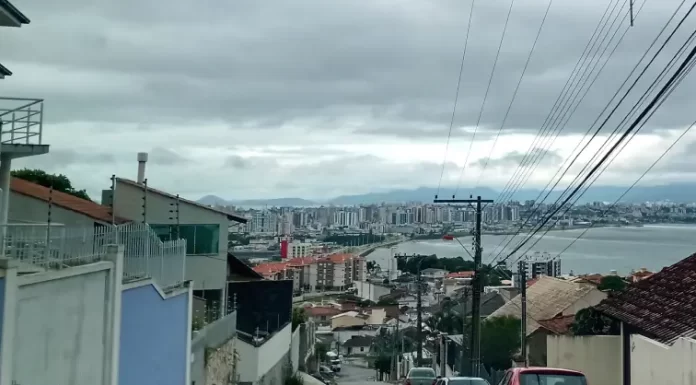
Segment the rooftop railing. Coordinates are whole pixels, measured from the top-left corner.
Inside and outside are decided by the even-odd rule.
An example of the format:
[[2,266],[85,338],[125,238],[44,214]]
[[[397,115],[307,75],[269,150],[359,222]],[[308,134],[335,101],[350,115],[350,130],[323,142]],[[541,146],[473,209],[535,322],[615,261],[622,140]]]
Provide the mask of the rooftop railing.
[[164,242],[160,240],[152,229],[145,223],[131,223],[115,226],[87,226],[73,227],[56,224],[14,223],[0,226],[0,249],[6,257],[18,260],[22,263],[46,269],[61,269],[95,262],[105,259],[106,245],[119,244],[124,246],[124,255],[123,282],[130,282],[151,277],[163,289],[179,286],[184,282],[185,272],[186,241],[182,239]]
[[0,143],[8,144],[42,145],[43,108],[43,99],[0,97]]

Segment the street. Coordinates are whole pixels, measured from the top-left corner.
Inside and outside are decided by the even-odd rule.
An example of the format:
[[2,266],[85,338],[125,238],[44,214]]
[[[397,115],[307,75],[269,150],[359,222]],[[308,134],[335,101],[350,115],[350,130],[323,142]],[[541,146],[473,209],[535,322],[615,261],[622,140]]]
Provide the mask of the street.
[[370,369],[349,364],[343,364],[341,371],[336,378],[337,385],[382,385],[387,383],[376,381],[376,373],[374,369]]

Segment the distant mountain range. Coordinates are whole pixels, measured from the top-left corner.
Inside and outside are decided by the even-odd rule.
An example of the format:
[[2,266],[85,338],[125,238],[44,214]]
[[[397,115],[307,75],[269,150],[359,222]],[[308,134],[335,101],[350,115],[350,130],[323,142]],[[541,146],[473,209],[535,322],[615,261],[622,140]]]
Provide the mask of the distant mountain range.
[[[230,205],[247,207],[274,206],[293,206],[346,205],[390,203],[423,202],[432,202],[438,189],[426,187],[421,187],[416,189],[404,189],[385,192],[350,195],[344,195],[325,201],[315,201],[297,198],[256,199],[252,200],[228,200],[212,195],[208,195],[198,200],[198,202],[209,205]],[[696,184],[684,184],[672,184],[657,186],[635,187],[621,200],[625,202],[638,202],[667,200],[675,202],[696,202]],[[589,189],[580,199],[581,203],[597,201],[612,202],[625,192],[627,187],[611,186],[597,186]],[[473,190],[473,191],[462,187],[456,197],[461,198],[480,195],[485,199],[496,199],[500,192],[486,187]],[[516,191],[513,199],[520,201],[537,199],[541,190],[535,189],[525,189]],[[440,190],[440,199],[451,199],[453,190],[449,188]],[[549,203],[554,202],[560,195],[563,189],[549,195],[545,202]]]

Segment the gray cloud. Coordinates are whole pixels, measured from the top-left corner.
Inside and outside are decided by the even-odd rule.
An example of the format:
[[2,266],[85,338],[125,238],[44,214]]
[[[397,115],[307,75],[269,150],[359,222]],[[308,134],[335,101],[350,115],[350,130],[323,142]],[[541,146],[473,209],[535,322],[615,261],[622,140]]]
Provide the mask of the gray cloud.
[[[531,150],[530,155],[517,151],[510,152],[498,158],[485,158],[477,160],[470,165],[477,167],[489,167],[493,168],[504,167],[515,167],[520,166],[524,161],[524,167],[530,167],[559,166],[563,161],[563,157],[556,152],[537,147]],[[524,157],[528,157],[526,161]]]
[[184,164],[190,161],[190,160],[183,156],[171,150],[164,148],[160,147],[156,147],[151,150],[149,154],[148,161],[159,165],[177,165]]
[[[449,123],[469,2],[448,0],[426,5],[415,2],[406,3],[397,11],[382,2],[319,1],[263,2],[240,1],[214,5],[174,1],[170,7],[158,7],[154,1],[123,1],[113,5],[73,0],[59,10],[36,3],[19,4],[34,21],[28,28],[10,32],[3,42],[4,56],[18,65],[52,66],[68,80],[82,73],[81,80],[93,83],[83,88],[56,83],[42,91],[51,104],[53,121],[80,120],[186,122],[220,119],[234,127],[243,124],[272,128],[297,119],[320,118],[326,122],[324,129],[336,128],[328,116],[381,121],[378,133],[393,131],[395,135],[429,135],[416,129],[399,131],[400,127],[420,121],[424,132],[439,133]],[[506,126],[510,129],[538,130],[603,12],[606,3],[594,0],[583,6],[567,2],[554,4]],[[517,0],[480,126],[497,133],[546,4],[541,0]],[[504,2],[477,2],[457,115],[457,125],[476,125],[508,3]],[[677,2],[671,0],[648,5],[565,131],[584,130],[618,85],[628,66],[635,62]],[[676,103],[659,121],[665,125],[679,124],[689,104]],[[25,89],[23,82],[9,83],[10,89],[21,95]],[[64,23],[70,16],[82,20],[81,24]],[[156,15],[133,10],[157,8]],[[29,42],[42,45],[32,50],[25,49]],[[186,15],[186,27],[179,22]],[[93,33],[82,33],[88,27]]]

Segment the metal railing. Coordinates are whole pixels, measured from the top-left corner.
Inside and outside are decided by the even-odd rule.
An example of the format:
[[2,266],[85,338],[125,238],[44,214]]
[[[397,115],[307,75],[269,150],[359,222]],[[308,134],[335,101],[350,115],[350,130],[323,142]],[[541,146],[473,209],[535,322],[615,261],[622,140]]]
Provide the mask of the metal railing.
[[162,288],[168,288],[179,285],[184,282],[185,271],[186,241],[182,239],[162,242],[149,225],[142,223],[128,223],[121,225],[115,226],[116,243],[124,246],[124,282],[132,281],[147,278],[153,278]]
[[38,145],[42,145],[43,107],[43,99],[0,97],[0,142],[4,144],[15,144]]
[[107,244],[123,244],[124,252],[123,282],[129,282],[151,277],[163,289],[174,287],[183,284],[185,277],[186,241],[182,239],[164,242],[159,239],[156,234],[146,223],[131,223],[115,226],[95,226],[71,227],[58,224],[43,224],[15,223],[0,226],[0,251],[8,258],[16,259],[23,263],[47,269],[59,269],[91,263],[104,259]]

